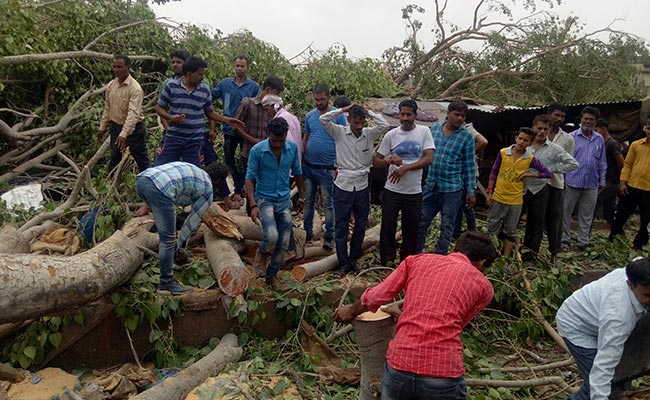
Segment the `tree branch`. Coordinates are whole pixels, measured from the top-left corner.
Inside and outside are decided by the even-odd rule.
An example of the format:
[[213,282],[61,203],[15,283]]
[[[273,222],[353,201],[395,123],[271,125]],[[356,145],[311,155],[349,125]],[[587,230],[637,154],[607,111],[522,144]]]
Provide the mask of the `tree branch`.
[[[112,60],[114,56],[113,54],[99,52],[87,50],[81,50],[77,51],[57,52],[47,53],[29,54],[0,57],[0,65],[14,65],[32,62],[38,62],[71,59],[75,58],[78,59],[88,58]],[[128,56],[132,60],[149,60],[154,61],[164,59],[161,57],[141,55]]]

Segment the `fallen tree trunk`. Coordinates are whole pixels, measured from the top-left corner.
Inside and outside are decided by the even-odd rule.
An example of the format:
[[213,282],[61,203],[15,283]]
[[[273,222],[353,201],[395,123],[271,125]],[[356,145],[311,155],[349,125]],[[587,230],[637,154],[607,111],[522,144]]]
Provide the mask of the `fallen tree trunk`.
[[[301,281],[326,272],[331,271],[339,267],[339,263],[336,254],[333,254],[322,259],[294,267],[291,273],[293,278],[297,281]],[[362,246],[364,251],[379,243],[380,224],[367,231]]]
[[16,228],[10,225],[4,225],[0,230],[0,254],[31,253],[31,246],[29,240],[19,233]]
[[179,400],[184,399],[189,392],[199,385],[209,377],[218,375],[229,363],[236,362],[241,356],[243,352],[242,348],[237,346],[237,336],[227,333],[213,351],[203,358],[177,374],[169,378],[136,396],[133,400]]
[[61,256],[27,255],[0,255],[0,279],[4,289],[0,294],[0,324],[40,317],[83,304],[100,297],[129,278],[141,265],[143,256],[134,243],[121,231],[116,231],[110,238],[84,253],[69,257]]
[[240,257],[239,252],[243,250],[245,246],[243,242],[219,237],[213,231],[207,230],[204,235],[207,257],[221,290],[226,294],[233,297],[243,294],[246,290],[250,279],[250,275]]
[[360,351],[361,373],[360,389],[359,400],[374,400],[380,398],[384,366],[389,342],[394,336],[396,323],[395,319],[390,315],[381,311],[375,313],[365,312],[352,321]]

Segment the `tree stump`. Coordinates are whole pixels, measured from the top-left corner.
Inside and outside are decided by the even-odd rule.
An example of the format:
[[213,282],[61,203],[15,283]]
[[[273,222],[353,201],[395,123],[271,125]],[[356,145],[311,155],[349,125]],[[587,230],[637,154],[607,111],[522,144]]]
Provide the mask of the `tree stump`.
[[375,313],[365,312],[352,321],[360,351],[361,371],[360,391],[359,400],[371,400],[380,399],[384,367],[389,342],[394,337],[396,322],[391,315],[379,310]]

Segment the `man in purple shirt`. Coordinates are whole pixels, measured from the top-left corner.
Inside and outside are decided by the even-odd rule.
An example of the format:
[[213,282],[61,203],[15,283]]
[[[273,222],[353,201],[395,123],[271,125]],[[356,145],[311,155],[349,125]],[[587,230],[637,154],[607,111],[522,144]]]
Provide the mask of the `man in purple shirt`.
[[598,194],[605,186],[605,177],[607,168],[604,138],[594,130],[596,121],[600,113],[597,108],[586,106],[581,113],[580,128],[570,133],[576,143],[573,156],[579,163],[579,168],[567,174],[565,178],[566,192],[564,201],[562,243],[569,244],[571,239],[571,221],[573,212],[577,204],[578,214],[578,248],[582,250],[586,248],[589,242],[589,236]]

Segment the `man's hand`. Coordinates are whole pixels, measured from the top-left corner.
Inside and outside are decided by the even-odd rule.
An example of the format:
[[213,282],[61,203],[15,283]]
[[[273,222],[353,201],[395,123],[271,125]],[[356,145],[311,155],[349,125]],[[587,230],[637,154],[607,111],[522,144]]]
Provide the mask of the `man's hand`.
[[403,177],[408,171],[405,167],[401,167],[396,169],[390,174],[389,179],[391,183],[396,184],[400,181],[401,177]]
[[[466,205],[470,208],[474,208],[474,207],[476,203],[476,196],[474,195],[467,195],[466,198]],[[489,196],[491,200],[491,193]]]
[[293,211],[297,213],[301,212],[304,208],[305,200],[304,198],[299,198],[293,207]]
[[492,206],[493,202],[493,198],[492,193],[487,193],[486,202],[487,206],[490,207]]
[[526,171],[519,175],[517,179],[518,181],[522,181],[527,178],[533,178],[538,176],[538,174],[531,172]]
[[169,122],[177,123],[182,123],[185,119],[185,114],[177,114],[175,115],[170,115]]
[[397,318],[401,315],[402,311],[399,305],[394,303],[391,304],[380,306],[380,310]]
[[115,145],[117,146],[121,153],[125,151],[127,146],[126,143],[126,137],[120,136],[118,136],[115,141]]
[[602,193],[605,188],[605,186],[599,185],[598,189],[598,193]]
[[338,322],[344,323],[348,323],[354,319],[358,314],[355,313],[355,308],[354,304],[352,305],[348,305],[342,306],[336,309],[333,315],[333,319]]
[[101,143],[103,139],[105,132],[97,131],[96,135],[96,139],[98,143]]
[[209,131],[208,138],[209,143],[214,144],[214,143],[216,139],[216,132],[212,129]]
[[261,212],[258,206],[251,208],[251,219],[255,224],[259,225],[260,223],[261,216]]
[[398,155],[394,155],[389,157],[389,164],[395,165],[396,166],[400,166],[403,164],[403,160]]
[[628,187],[626,183],[627,182],[621,181],[620,183],[619,194],[622,196],[626,196],[628,193]]
[[235,118],[230,117],[226,117],[226,123],[230,125],[234,128],[237,129],[237,128],[241,129],[245,128],[246,125],[241,121]]

